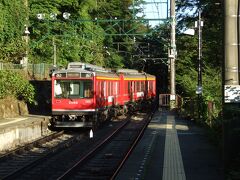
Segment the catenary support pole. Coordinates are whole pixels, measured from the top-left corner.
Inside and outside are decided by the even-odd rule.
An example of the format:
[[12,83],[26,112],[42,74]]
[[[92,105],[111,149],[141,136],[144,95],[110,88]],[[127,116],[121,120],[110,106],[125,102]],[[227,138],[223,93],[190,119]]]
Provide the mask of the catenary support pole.
[[240,37],[239,30],[239,6],[240,0],[224,0],[224,53],[223,80],[223,95],[224,93],[223,102],[223,155],[225,170],[227,169],[231,159],[235,157],[239,153],[240,147],[239,143],[236,142],[238,138],[238,134],[233,132],[237,132],[240,127],[240,123],[239,119],[240,113],[239,114],[240,103],[239,94],[240,90],[239,81],[239,56],[238,52],[239,48],[239,35]]
[[239,85],[239,79],[238,72],[239,74],[238,63],[238,39],[238,35],[237,28],[238,30],[237,24],[238,14],[237,10],[238,4],[238,0],[234,0],[228,1],[230,0],[225,0],[225,81],[225,85]]
[[170,62],[170,92],[172,96],[170,97],[171,102],[170,103],[171,109],[175,108],[175,97],[176,93],[175,76],[175,69],[176,51],[176,46],[175,33],[176,25],[175,8],[175,0],[171,0],[170,6],[171,26],[171,48],[169,56]]

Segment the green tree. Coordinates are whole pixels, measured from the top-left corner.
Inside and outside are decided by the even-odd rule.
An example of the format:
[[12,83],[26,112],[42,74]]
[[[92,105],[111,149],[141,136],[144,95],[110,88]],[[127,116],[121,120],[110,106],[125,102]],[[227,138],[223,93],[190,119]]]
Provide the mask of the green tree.
[[0,73],[0,99],[2,99],[8,96],[11,96],[17,98],[15,99],[23,100],[26,102],[33,103],[34,101],[35,92],[34,87],[30,84],[28,80],[27,80],[20,74],[16,72],[10,71],[1,70]]
[[11,62],[18,63],[20,59],[24,56],[26,45],[23,39],[22,38],[24,30],[24,25],[27,24],[27,9],[25,5],[24,4],[25,0],[14,0],[10,1],[2,0],[0,2],[0,9],[1,13],[0,18],[0,61],[7,62]]
[[[30,18],[32,29],[31,39],[32,55],[30,59],[34,62],[51,62],[53,58],[53,52],[52,39],[54,38],[57,45],[57,58],[59,64],[65,64],[72,61],[81,61],[107,66],[109,65],[109,61],[105,61],[106,56],[106,52],[105,48],[108,47],[112,57],[116,58],[117,63],[114,64],[117,65],[122,66],[122,59],[114,49],[113,45],[113,41],[119,40],[112,36],[105,36],[105,29],[113,29],[107,33],[117,33],[119,27],[113,30],[115,28],[109,28],[113,25],[110,23],[99,23],[93,20],[96,18],[101,19],[110,19],[113,17],[124,18],[130,15],[128,7],[131,5],[131,1],[121,1],[117,0],[111,1],[94,1],[96,0],[80,1],[73,0],[57,1],[52,2],[44,0],[30,0]],[[71,15],[68,21],[64,20],[61,16],[63,12],[69,12]],[[37,21],[36,16],[39,13],[45,13],[45,20]],[[51,20],[50,16],[51,12],[57,14],[57,20]]]
[[216,114],[221,110],[221,77],[221,73],[223,58],[223,50],[222,35],[223,31],[222,20],[223,15],[221,10],[221,6],[219,6],[218,1],[214,0],[192,1],[194,0],[185,1],[187,0],[178,0],[178,12],[190,12],[188,13],[178,13],[178,33],[177,37],[178,57],[176,64],[177,70],[176,76],[179,93],[190,97],[196,97],[195,91],[197,83],[198,57],[198,42],[197,35],[193,37],[182,35],[182,31],[186,28],[190,28],[194,26],[194,21],[198,20],[198,11],[200,7],[202,10],[202,18],[204,22],[203,32],[202,51],[203,56],[202,58],[203,64],[202,68],[203,80],[203,105],[206,105],[208,100],[210,100],[214,102],[216,106]]

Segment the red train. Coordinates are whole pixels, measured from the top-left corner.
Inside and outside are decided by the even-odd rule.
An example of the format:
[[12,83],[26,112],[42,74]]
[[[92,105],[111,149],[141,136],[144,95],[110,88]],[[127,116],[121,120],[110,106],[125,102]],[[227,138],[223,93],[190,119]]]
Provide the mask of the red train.
[[110,116],[115,116],[118,114],[122,114],[129,110],[133,103],[144,100],[154,99],[156,92],[156,80],[155,76],[144,73],[140,73],[136,70],[120,69],[115,72],[110,71],[98,66],[79,62],[73,62],[68,64],[67,69],[54,71],[52,75],[52,114],[51,125],[55,127],[92,127],[107,119]]

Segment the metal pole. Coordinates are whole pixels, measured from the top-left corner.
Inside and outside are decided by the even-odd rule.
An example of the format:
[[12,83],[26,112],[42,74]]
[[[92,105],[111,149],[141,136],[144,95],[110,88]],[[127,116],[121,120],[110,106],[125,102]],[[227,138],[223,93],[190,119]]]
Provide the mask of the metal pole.
[[[198,26],[198,33],[199,31],[198,36],[198,87],[202,87],[202,60],[201,62],[202,54],[202,28],[201,13],[201,9],[199,9],[199,13]],[[200,94],[202,94],[201,92]]]
[[198,93],[198,120],[202,119],[201,118],[201,104],[202,88],[202,24],[201,15],[202,11],[200,7],[199,11],[198,24],[198,85],[197,89]]
[[236,133],[240,126],[239,119],[239,114],[237,109],[240,107],[238,98],[231,97],[229,94],[239,94],[239,88],[240,90],[239,81],[239,61],[238,63],[239,56],[238,52],[239,44],[239,35],[240,37],[239,30],[239,0],[224,0],[224,17],[225,15],[224,22],[224,51],[223,82],[224,88],[223,107],[223,150],[224,168],[228,167],[230,160],[236,156],[240,149],[240,145],[235,143],[235,140],[238,138]]
[[238,69],[238,48],[237,21],[238,14],[237,11],[238,4],[238,0],[234,0],[228,1],[230,0],[225,0],[225,85],[239,85],[239,78],[238,74],[239,70]]
[[56,67],[56,48],[55,39],[54,36],[52,40],[53,46],[53,66]]
[[175,107],[175,97],[176,92],[175,87],[175,67],[176,53],[176,49],[175,32],[176,25],[175,10],[175,0],[171,0],[171,5],[170,3],[171,9],[170,13],[171,19],[171,49],[169,59],[170,57],[170,71],[171,75],[170,76],[170,90],[172,96],[173,94],[174,98],[174,99],[170,99],[172,100],[171,105],[171,109]]
[[[26,45],[25,54],[22,60],[22,63],[24,70],[27,70],[28,62],[28,49],[29,37],[29,33],[28,26],[26,23],[24,31],[24,37]],[[28,0],[24,0],[24,5],[26,9],[26,16],[25,20],[26,18],[26,22],[27,24],[29,20],[28,7]]]

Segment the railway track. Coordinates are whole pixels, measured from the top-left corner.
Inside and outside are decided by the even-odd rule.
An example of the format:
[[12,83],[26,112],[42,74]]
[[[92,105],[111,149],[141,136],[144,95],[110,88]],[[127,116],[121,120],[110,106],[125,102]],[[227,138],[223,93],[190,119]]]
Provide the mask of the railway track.
[[69,134],[64,134],[64,131],[59,132],[53,133],[47,136],[37,140],[22,147],[20,147],[0,157],[0,179],[10,179],[22,173],[33,166],[47,158],[52,154],[61,149],[71,142],[75,140],[76,136]]
[[[2,169],[2,173],[5,175],[0,176],[0,179],[25,179],[23,180],[30,179],[55,179],[59,176],[75,163],[80,158],[86,154],[90,149],[98,144],[105,138],[113,131],[117,129],[120,125],[124,123],[124,121],[116,121],[103,125],[106,126],[94,133],[94,139],[89,139],[88,133],[86,136],[86,132],[83,136],[79,137],[79,134],[72,138],[71,143],[67,141],[60,143],[63,148],[55,147],[49,154],[42,154],[42,157],[36,158],[31,159],[32,154],[30,153],[27,155],[23,154],[19,155],[13,157],[12,159],[17,159],[20,155],[23,159],[19,160],[11,160],[10,155],[8,159],[7,157],[2,165],[0,161],[0,166],[7,166],[6,170]],[[57,142],[57,146],[61,146]],[[22,163],[26,161],[26,165]]]
[[[134,115],[129,119],[111,122],[95,132],[94,133],[94,138],[90,139],[86,134],[80,138],[76,136],[69,137],[65,137],[65,140],[61,142],[55,142],[55,145],[48,149],[44,142],[38,143],[33,148],[9,155],[1,160],[0,161],[0,179],[58,179],[105,179],[110,179],[115,176],[120,169],[134,145],[135,145],[148,122],[146,118],[147,114]],[[57,141],[56,136],[51,142]]]
[[[142,135],[150,119],[143,115],[139,115],[134,117],[129,121],[108,137],[100,144],[92,150],[75,164],[68,170],[63,174],[57,178],[58,180],[63,179],[114,179],[123,164],[138,141]],[[140,120],[142,121],[136,121],[136,119]]]

